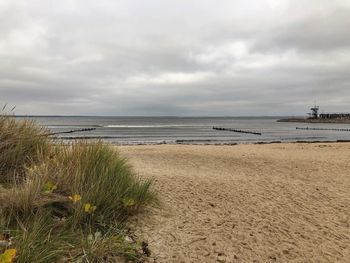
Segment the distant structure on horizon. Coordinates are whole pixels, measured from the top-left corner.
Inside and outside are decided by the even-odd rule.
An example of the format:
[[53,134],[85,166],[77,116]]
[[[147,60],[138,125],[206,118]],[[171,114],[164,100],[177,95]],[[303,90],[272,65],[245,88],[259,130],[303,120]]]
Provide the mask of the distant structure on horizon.
[[311,118],[316,119],[319,117],[319,112],[318,114],[319,110],[319,106],[315,106],[311,108],[310,107],[311,113],[308,113]]
[[308,113],[311,119],[350,119],[350,113],[323,113],[319,114],[319,110],[320,108],[319,106],[315,106],[310,108],[311,112],[312,113]]
[[311,112],[307,114],[310,117],[304,118],[293,118],[281,119],[277,121],[279,122],[296,122],[317,123],[349,123],[350,125],[350,113],[319,113],[320,107],[316,105],[310,108]]

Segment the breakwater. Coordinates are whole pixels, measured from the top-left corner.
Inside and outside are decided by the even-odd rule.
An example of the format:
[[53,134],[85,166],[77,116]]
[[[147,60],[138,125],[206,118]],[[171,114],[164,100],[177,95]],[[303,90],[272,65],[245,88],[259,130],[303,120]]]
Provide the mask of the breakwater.
[[69,134],[78,132],[82,132],[93,131],[97,129],[95,128],[85,128],[83,129],[79,129],[66,131],[54,132],[47,134],[46,135],[50,136],[54,135],[65,134]]
[[253,131],[243,130],[237,129],[225,128],[217,127],[213,127],[214,130],[227,131],[239,133],[253,134],[256,135],[262,135],[262,133]]

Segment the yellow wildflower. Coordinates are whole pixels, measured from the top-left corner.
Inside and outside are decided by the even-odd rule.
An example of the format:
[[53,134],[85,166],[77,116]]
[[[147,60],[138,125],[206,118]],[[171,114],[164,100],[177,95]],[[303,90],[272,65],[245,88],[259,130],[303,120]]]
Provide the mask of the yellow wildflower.
[[16,256],[17,251],[15,250],[17,249],[8,249],[2,254],[0,254],[0,263],[13,263]]
[[74,204],[81,200],[81,196],[78,194],[76,194],[72,196],[69,196],[69,198]]
[[124,207],[131,207],[135,205],[135,203],[136,203],[134,199],[129,198],[125,198],[122,200]]
[[54,183],[50,182],[47,182],[44,186],[44,193],[52,193],[56,188],[57,190],[57,187]]
[[96,206],[91,205],[93,204],[87,203],[85,204],[84,205],[84,210],[85,212],[90,214],[94,212],[96,210]]

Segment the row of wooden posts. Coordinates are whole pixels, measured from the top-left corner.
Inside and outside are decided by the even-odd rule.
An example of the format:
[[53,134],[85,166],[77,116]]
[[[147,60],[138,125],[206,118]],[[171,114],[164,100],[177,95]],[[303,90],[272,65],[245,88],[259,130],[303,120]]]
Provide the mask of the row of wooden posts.
[[[258,132],[247,130],[234,129],[230,128],[216,127],[215,126],[211,129],[222,131],[228,131],[232,132],[250,134],[257,135],[261,136],[263,134],[260,132]],[[346,129],[340,128],[337,129],[333,128],[318,128],[300,127],[296,127],[297,130],[311,130],[330,131],[350,131],[350,129]],[[97,129],[95,128],[86,128],[82,129],[74,130],[64,131],[46,134],[51,136],[53,135],[64,134],[74,133],[77,132],[92,131]]]
[[61,134],[68,134],[77,132],[92,131],[97,129],[95,128],[82,128],[84,129],[80,129],[74,130],[64,131],[52,133],[47,134],[45,134],[49,136]]
[[258,135],[262,135],[262,133],[258,132],[251,131],[245,130],[233,129],[229,128],[215,127],[214,125],[213,129],[216,130],[229,131],[239,133],[244,133]]

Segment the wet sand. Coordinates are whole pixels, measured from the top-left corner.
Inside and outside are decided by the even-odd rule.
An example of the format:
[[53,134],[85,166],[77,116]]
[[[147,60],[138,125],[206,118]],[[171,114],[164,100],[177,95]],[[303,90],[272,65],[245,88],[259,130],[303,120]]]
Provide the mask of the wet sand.
[[155,188],[160,194],[163,209],[153,209],[134,219],[136,233],[148,242],[152,255],[147,262],[350,262],[350,144],[343,143],[333,144],[286,144],[218,146],[161,145],[155,146],[128,146],[118,147],[124,155],[128,157],[138,173],[142,176],[154,178]]

